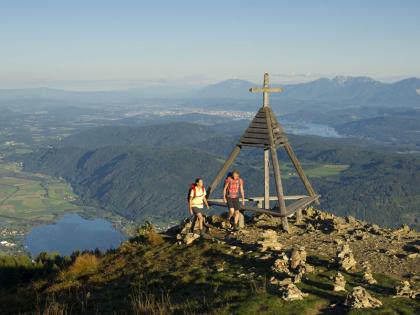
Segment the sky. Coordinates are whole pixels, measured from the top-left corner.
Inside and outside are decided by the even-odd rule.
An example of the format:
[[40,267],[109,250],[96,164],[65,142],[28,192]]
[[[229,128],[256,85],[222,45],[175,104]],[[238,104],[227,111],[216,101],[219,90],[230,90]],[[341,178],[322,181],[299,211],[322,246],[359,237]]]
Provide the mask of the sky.
[[306,81],[322,77],[332,77],[336,75],[368,76],[384,81],[391,81],[407,77],[420,77],[420,1],[411,0],[292,1],[176,0],[132,1],[62,0],[48,1],[0,0],[0,88],[45,86],[81,89],[112,88],[116,89],[151,84],[200,85],[231,78],[260,81],[264,72],[269,72],[273,80],[285,83]]

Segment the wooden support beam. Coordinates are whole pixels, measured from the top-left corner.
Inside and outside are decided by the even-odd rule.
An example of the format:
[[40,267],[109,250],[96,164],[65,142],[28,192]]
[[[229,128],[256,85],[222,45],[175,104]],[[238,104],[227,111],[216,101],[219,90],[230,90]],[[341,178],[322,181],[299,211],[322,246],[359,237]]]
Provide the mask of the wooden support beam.
[[264,207],[265,209],[269,209],[270,207],[270,180],[269,161],[269,151],[268,149],[264,149]]
[[284,197],[283,189],[281,180],[280,169],[277,153],[277,149],[274,140],[272,128],[271,123],[271,116],[268,107],[265,107],[266,112],[267,116],[267,125],[269,133],[270,147],[272,161],[275,181],[278,198],[278,202],[280,211],[280,215],[282,216],[282,227],[284,231],[288,232],[289,230],[287,217],[285,216],[286,212],[286,207]]
[[212,183],[207,189],[207,196],[210,196],[211,192],[216,189],[223,177],[226,173],[236,158],[239,154],[241,150],[241,146],[240,145],[236,145],[232,152],[231,152],[229,156],[222,167],[219,171]]

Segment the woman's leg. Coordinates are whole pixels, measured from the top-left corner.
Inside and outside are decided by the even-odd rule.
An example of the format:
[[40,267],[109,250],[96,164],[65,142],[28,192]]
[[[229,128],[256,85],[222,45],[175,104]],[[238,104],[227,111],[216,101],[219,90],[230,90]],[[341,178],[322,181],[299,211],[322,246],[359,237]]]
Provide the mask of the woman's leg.
[[227,220],[230,224],[231,219],[234,215],[234,210],[235,212],[234,208],[229,208],[228,220]]
[[198,212],[200,213],[197,213],[197,217],[199,222],[199,230],[202,231],[203,229],[203,218],[204,220],[202,213]]

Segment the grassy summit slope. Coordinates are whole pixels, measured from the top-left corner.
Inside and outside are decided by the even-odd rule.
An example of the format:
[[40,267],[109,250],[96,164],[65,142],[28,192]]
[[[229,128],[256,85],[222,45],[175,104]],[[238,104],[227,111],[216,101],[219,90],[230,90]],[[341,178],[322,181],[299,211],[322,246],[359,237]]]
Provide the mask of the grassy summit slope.
[[[218,219],[214,217],[207,235],[187,246],[175,240],[176,228],[160,236],[148,226],[144,227],[136,238],[126,242],[118,249],[103,255],[84,254],[73,258],[69,265],[29,283],[2,289],[0,300],[3,314],[29,313],[46,314],[233,314],[357,314],[362,312],[345,307],[343,303],[347,294],[356,286],[363,286],[372,295],[382,301],[383,307],[364,310],[362,314],[418,314],[420,307],[419,300],[401,297],[393,298],[395,285],[404,277],[415,283],[419,272],[419,255],[411,255],[418,245],[419,233],[407,229],[393,230],[382,229],[350,218],[346,220],[318,211],[304,215],[304,224],[292,227],[291,234],[278,233],[279,240],[283,247],[280,251],[272,249],[263,251],[256,243],[267,229],[277,229],[279,223],[277,219],[261,216],[252,219],[244,230],[237,232],[227,231],[220,227]],[[307,261],[316,270],[304,274],[297,287],[309,296],[299,301],[286,301],[282,299],[282,292],[276,282],[289,277],[272,269],[274,262],[285,253],[289,255],[292,248],[305,246],[308,254]],[[334,292],[331,277],[337,274],[338,267],[333,261],[340,242],[349,244],[358,263],[356,269],[342,272],[347,282],[346,292]],[[373,274],[378,283],[370,285],[363,280],[361,265],[367,262],[372,266]],[[309,224],[316,228],[312,232],[307,231]]]

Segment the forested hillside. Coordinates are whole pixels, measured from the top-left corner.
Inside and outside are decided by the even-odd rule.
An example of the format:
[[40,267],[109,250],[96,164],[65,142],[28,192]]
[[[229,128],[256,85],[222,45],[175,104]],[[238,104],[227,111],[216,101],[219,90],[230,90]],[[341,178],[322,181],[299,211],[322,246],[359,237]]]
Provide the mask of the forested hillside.
[[[196,176],[202,176],[209,185],[238,136],[212,136],[206,127],[190,124],[171,124],[152,127],[153,132],[140,128],[102,127],[101,131],[105,136],[98,134],[98,129],[93,129],[63,141],[73,145],[37,151],[23,158],[25,169],[63,177],[69,181],[85,203],[105,208],[131,219],[139,221],[146,219],[161,223],[187,216],[185,191]],[[352,140],[294,136],[289,138],[317,191],[322,195],[323,208],[340,215],[352,214],[359,218],[384,225],[395,226],[406,223],[418,228],[418,215],[420,208],[420,163],[417,155],[400,155],[389,151],[389,148],[374,147],[367,143],[357,144]],[[260,194],[262,189],[261,151],[246,149],[235,166],[240,169],[245,180],[248,195]],[[288,164],[283,162],[286,191],[302,192],[302,187]],[[334,173],[325,172],[329,165],[342,165],[341,171]],[[280,158],[286,163],[285,156],[280,148]],[[114,145],[121,142],[126,145]]]

